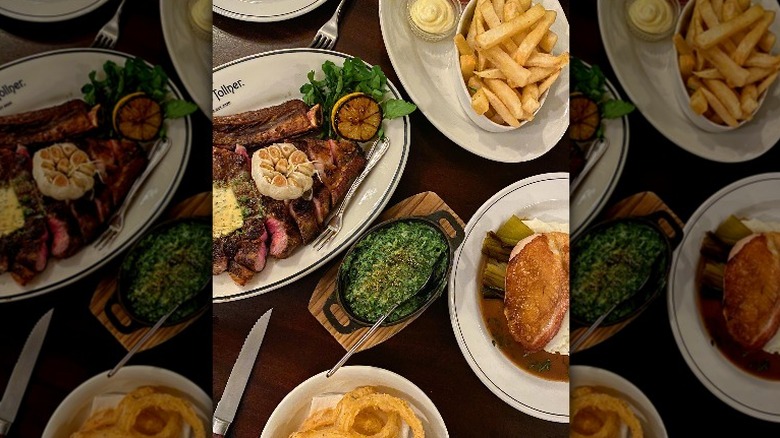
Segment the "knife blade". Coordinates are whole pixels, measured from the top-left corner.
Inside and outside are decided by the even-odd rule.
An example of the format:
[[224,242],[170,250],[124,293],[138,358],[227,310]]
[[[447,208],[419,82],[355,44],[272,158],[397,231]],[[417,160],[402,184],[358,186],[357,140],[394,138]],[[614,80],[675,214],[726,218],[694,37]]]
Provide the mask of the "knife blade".
[[23,397],[39,353],[45,338],[54,308],[50,310],[39,319],[28,336],[21,353],[14,367],[1,401],[0,402],[0,437],[5,436],[14,420]]
[[273,309],[270,309],[256,321],[245,340],[237,359],[233,366],[222,396],[218,403],[214,413],[212,433],[216,437],[223,437],[226,433],[235,416],[237,409],[250,375],[252,371],[270,319],[271,314]]

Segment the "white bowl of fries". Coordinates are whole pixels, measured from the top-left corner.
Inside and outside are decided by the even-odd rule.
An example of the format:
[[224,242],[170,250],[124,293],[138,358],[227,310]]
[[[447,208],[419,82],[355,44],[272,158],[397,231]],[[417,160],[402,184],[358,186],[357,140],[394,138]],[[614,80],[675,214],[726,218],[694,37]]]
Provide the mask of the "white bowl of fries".
[[451,69],[460,84],[460,89],[456,94],[467,116],[479,127],[489,132],[504,132],[514,130],[532,121],[546,100],[549,90],[569,61],[568,52],[557,55],[552,53],[557,41],[557,35],[549,30],[557,16],[555,11],[547,10],[540,4],[532,4],[530,0],[480,0],[477,10],[478,0],[470,0],[461,15],[454,41],[454,54],[456,63],[461,69]]
[[780,56],[771,54],[776,38],[769,29],[775,18],[775,13],[750,0],[731,0],[723,2],[721,8],[715,8],[710,0],[688,2],[683,9],[677,24],[674,37],[674,59],[679,73],[677,77],[677,98],[686,116],[699,128],[711,132],[723,132],[736,129],[750,121],[759,110],[778,74],[780,67]]

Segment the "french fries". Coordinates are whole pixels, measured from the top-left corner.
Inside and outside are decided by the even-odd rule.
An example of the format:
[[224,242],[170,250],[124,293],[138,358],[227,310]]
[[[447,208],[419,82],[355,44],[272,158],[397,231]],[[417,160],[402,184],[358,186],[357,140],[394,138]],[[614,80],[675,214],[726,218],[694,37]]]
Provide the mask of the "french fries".
[[681,19],[680,33],[674,35],[673,40],[678,62],[679,73],[688,92],[690,109],[695,113],[706,117],[714,123],[734,127],[752,118],[759,106],[760,101],[777,78],[780,67],[780,55],[772,53],[777,37],[769,30],[776,17],[775,12],[767,9],[752,0],[692,0],[692,12]]
[[546,9],[540,4],[532,4],[531,0],[476,0],[471,21],[464,28],[465,35],[456,33],[454,40],[459,56],[462,77],[471,96],[471,106],[474,112],[500,124],[518,128],[523,122],[532,120],[541,103],[544,94],[555,82],[563,69],[569,62],[569,53],[552,54],[559,37],[552,29],[557,17],[556,11]]

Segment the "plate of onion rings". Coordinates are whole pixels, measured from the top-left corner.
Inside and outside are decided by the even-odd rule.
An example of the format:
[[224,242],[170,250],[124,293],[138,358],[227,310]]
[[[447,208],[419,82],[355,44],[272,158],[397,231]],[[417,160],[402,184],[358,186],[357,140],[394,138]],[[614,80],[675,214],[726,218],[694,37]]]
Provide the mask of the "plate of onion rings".
[[42,438],[68,437],[75,436],[82,438],[109,436],[139,436],[204,438],[209,435],[212,404],[210,397],[197,385],[183,376],[172,371],[152,366],[125,366],[109,379],[107,371],[99,374],[82,383],[63,400],[50,418],[42,434]]
[[280,403],[270,416],[259,438],[284,438],[307,437],[316,432],[333,432],[335,436],[386,436],[416,438],[423,436],[442,438],[449,437],[444,421],[434,404],[420,388],[400,375],[384,369],[367,366],[344,366],[328,379],[325,371],[308,379],[291,391]]
[[643,436],[647,438],[668,438],[663,421],[650,399],[636,386],[620,375],[604,369],[580,365],[570,368],[571,400],[570,437],[575,438],[594,436],[627,437]]

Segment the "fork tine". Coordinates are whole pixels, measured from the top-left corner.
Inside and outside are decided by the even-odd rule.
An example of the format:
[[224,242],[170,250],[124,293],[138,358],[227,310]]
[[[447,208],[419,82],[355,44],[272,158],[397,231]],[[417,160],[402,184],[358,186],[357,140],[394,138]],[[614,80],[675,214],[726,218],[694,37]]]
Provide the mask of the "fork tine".
[[114,232],[113,229],[107,229],[98,239],[95,243],[94,246],[96,249],[101,250],[107,246],[113,239],[117,233]]
[[315,240],[312,244],[315,249],[319,248],[318,247],[326,237],[331,231],[331,228],[326,228]]
[[328,243],[334,238],[337,233],[335,232],[331,229],[329,229],[327,234],[327,238],[326,238],[315,247],[315,250],[319,251],[320,250]]
[[317,34],[312,41],[311,45],[310,43],[310,48],[317,48],[319,43],[320,43],[321,38],[321,34]]

